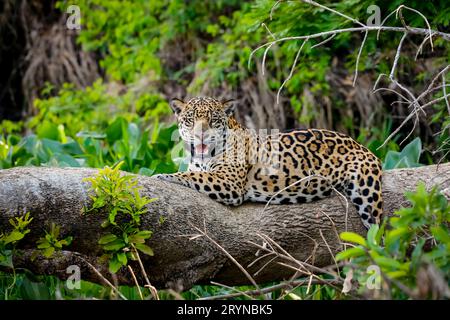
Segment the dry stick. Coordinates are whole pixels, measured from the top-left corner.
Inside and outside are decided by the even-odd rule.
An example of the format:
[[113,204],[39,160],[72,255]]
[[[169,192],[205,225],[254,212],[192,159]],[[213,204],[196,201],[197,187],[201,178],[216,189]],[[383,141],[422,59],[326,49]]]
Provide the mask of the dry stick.
[[264,234],[260,233],[259,232],[258,236],[267,242],[273,244],[273,246],[277,247],[283,254],[284,258],[302,266],[302,267],[306,269],[305,266],[312,269],[317,271],[318,272],[329,274],[329,272],[322,268],[320,268],[306,262],[303,262],[296,259],[283,248],[276,242],[268,236]]
[[337,264],[337,262],[329,245],[325,238],[321,229],[319,229],[319,233],[325,244],[335,264],[338,271],[339,274],[340,272],[340,270]]
[[276,256],[272,258],[267,262],[259,269],[252,275],[256,276],[264,270],[266,266],[267,266],[279,257],[277,256]]
[[270,49],[273,45],[274,44],[272,44],[268,46],[264,52],[262,61],[262,65],[261,69],[263,77],[265,74],[265,65],[267,54]]
[[259,286],[253,278],[241,264],[225,249],[218,243],[207,234],[206,229],[204,231],[199,228],[191,223],[189,223],[190,225],[211,242],[216,246],[234,263],[243,273],[252,284],[253,285],[259,290]]
[[134,273],[133,270],[129,264],[128,266],[127,266],[130,272],[138,290],[141,300],[145,300],[144,299],[140,286]]
[[254,265],[259,261],[265,258],[275,254],[276,253],[270,252],[268,253],[267,253],[259,257],[254,260],[249,264],[248,264],[247,268],[251,268]]
[[[291,265],[280,262],[277,263],[295,271],[295,276],[299,274],[304,274],[315,277],[316,279],[322,279],[311,272],[308,268],[316,272],[333,276],[338,281],[342,284],[342,278],[338,275],[331,273],[327,270],[323,268],[320,268],[305,262],[302,262],[294,258],[282,248],[271,239],[265,235],[266,239],[261,233],[257,235],[261,237],[267,241],[271,241],[283,252],[282,254],[278,252],[274,251],[273,252],[282,259],[292,262],[300,267],[295,267]],[[255,243],[249,241],[249,243],[262,250],[271,252],[265,247]]]
[[332,40],[336,35],[337,34],[332,34],[331,36],[320,42],[312,46],[311,49],[318,47]]
[[276,40],[276,37],[275,36],[264,22],[260,24],[267,30],[267,31],[274,40]]
[[148,288],[154,299],[159,300],[158,292],[154,286],[152,286],[146,272],[139,254],[135,246],[132,243],[132,247],[136,256],[143,275],[145,280],[147,284],[145,286]]
[[77,254],[102,280],[117,294],[124,300],[128,300],[127,299],[115,286],[98,271],[94,266],[83,257],[82,256]]
[[306,237],[310,239],[314,243],[314,247],[311,252],[311,256],[310,254],[305,260],[305,262],[306,262],[311,259],[312,260],[311,263],[314,264],[315,256],[317,249],[319,246],[318,242],[313,238],[307,234],[301,231],[298,231],[299,234],[301,234]]
[[[432,80],[426,90],[423,92],[416,98],[412,101],[405,99],[411,102],[409,106],[418,104],[418,101],[424,97],[435,89],[440,87],[432,88],[435,83],[440,76],[444,76],[445,73],[450,69],[450,65],[448,65],[440,71]],[[416,126],[418,114],[416,113],[420,110],[424,113],[424,107],[429,104],[425,104],[425,105],[414,108],[414,110],[399,126],[394,132],[394,133],[387,137],[381,146],[376,149],[382,148],[412,117],[412,115],[416,115],[415,124]],[[415,125],[404,140],[400,143],[402,144],[406,139],[406,138],[410,136],[415,127]],[[444,95],[440,98],[444,98],[447,102],[447,95]],[[406,89],[407,94],[409,92],[410,96],[414,96]],[[433,99],[434,103],[439,102]],[[379,77],[383,76],[383,73]],[[445,91],[445,86],[443,86],[443,87]],[[450,109],[449,112],[450,115]],[[378,78],[377,81],[378,83]]]
[[[331,30],[303,36],[293,36],[280,38],[276,40],[271,41],[259,46],[251,52],[248,63],[249,68],[254,54],[261,49],[273,44],[286,41],[295,40],[300,40],[311,39],[326,36],[330,36],[336,34],[351,32],[374,31],[387,31],[400,32],[405,33],[406,31],[411,34],[429,35],[429,31],[425,29],[421,28],[410,28],[407,30],[403,27],[377,26],[366,26],[362,27],[355,27],[339,29]],[[438,31],[435,31],[434,34],[439,36],[448,41],[450,41],[450,34]]]
[[[336,225],[333,219],[325,212],[321,210],[319,211],[326,216],[330,221],[332,225],[333,229],[338,240],[341,244],[342,246],[343,244],[340,238],[339,233],[337,230]],[[343,246],[344,251],[345,250],[345,246]],[[347,231],[347,230],[348,229],[344,230]],[[347,200],[346,198],[345,200]],[[348,204],[348,201],[347,202]]]
[[289,74],[287,78],[284,80],[282,84],[278,90],[276,98],[277,104],[279,104],[279,98],[282,90],[288,81],[292,78],[298,59],[303,48],[305,44],[308,40],[308,38],[306,38],[303,42],[296,55],[293,63]]
[[[225,288],[237,292],[234,294],[238,294],[240,296],[244,295],[245,296],[252,300],[254,300],[254,298],[250,295],[247,294],[243,291],[230,286],[213,281],[211,281],[212,286],[213,285],[220,286]],[[201,298],[197,300],[206,300],[202,298]],[[255,290],[256,293],[259,290]],[[259,294],[255,294],[256,296]],[[213,296],[214,297],[209,297],[211,298],[215,297]]]
[[[445,76],[444,74],[440,75],[442,76],[442,83],[443,95],[445,98],[445,100],[447,108],[449,115],[450,117],[450,104],[448,98],[447,100],[446,85]],[[446,67],[449,68],[450,66],[450,65],[448,66]]]
[[[266,294],[277,290],[301,286],[305,284],[309,280],[305,279],[299,279],[295,280],[286,282],[282,282],[278,284],[268,287],[260,289],[262,294]],[[238,297],[243,295],[250,296],[256,296],[260,294],[255,290],[249,290],[247,291],[227,294],[208,297],[201,298],[198,300],[217,300],[222,299],[233,298]],[[327,285],[334,284],[339,285],[339,281],[332,279],[329,280],[325,279],[313,279],[311,284],[320,284]],[[230,288],[233,289],[235,288]]]
[[[315,274],[311,272],[305,272],[301,271],[298,267],[293,266],[289,264],[279,262],[278,264],[293,270],[297,272],[303,273],[308,275],[311,277],[315,277],[313,278],[317,280],[321,279],[320,277]],[[342,289],[332,284],[328,284],[332,287],[338,290],[340,290]],[[342,280],[336,279],[332,279],[338,281],[338,284],[342,284],[343,282]]]
[[[447,98],[446,87],[445,74],[442,74],[442,83],[443,95],[445,98],[447,109],[450,117],[450,104],[448,99]],[[450,147],[448,150],[441,158],[438,162],[438,166],[444,158],[450,153]],[[447,125],[446,125],[442,132],[448,128],[449,126],[450,128],[450,123]],[[448,143],[443,143],[443,145],[447,144]],[[437,149],[441,148],[441,146]],[[448,139],[447,141],[449,141]]]
[[364,27],[367,26],[356,19],[346,15],[342,13],[330,8],[320,4],[314,1],[308,0],[300,0],[303,2],[320,8],[331,12],[355,23],[360,25]]
[[273,17],[273,13],[276,7],[277,6],[282,2],[284,1],[282,0],[278,0],[272,7],[269,14],[269,18],[271,21]]
[[435,32],[433,32],[433,34],[426,36],[422,42],[419,46],[416,53],[415,58],[415,62],[417,59],[419,54],[421,54],[423,50],[423,47],[427,41],[429,37],[433,37],[435,34]]
[[360,57],[365,43],[368,35],[368,31],[366,31],[360,47],[357,57],[355,66],[355,70],[353,83],[353,87],[355,86],[358,75],[358,69]]
[[[405,123],[411,119],[414,115],[414,113],[410,113],[405,119],[403,123],[392,133],[388,136],[381,146],[378,148],[377,149],[381,148],[399,132]],[[424,108],[435,104],[440,101],[445,99],[450,96],[450,94],[445,95],[447,96],[440,97],[428,102],[424,104],[419,108],[423,110]]]
[[398,64],[398,59],[399,61],[402,46],[404,41],[408,34],[409,33],[405,32],[402,37],[398,45],[396,53],[394,60],[389,77],[392,80],[394,80],[394,76],[396,68]]
[[[411,11],[418,14],[419,15],[423,18],[428,28],[430,41],[430,45],[433,52],[433,46],[432,35],[433,33],[430,25],[427,18],[420,12],[419,11],[412,8],[408,7],[404,5],[400,5],[397,10],[399,13],[400,15],[403,8]],[[408,29],[409,31],[409,28]]]

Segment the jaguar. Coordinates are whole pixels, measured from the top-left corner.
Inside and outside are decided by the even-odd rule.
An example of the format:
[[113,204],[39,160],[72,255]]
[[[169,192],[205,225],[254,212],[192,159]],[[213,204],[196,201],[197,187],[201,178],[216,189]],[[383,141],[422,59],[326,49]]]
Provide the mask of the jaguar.
[[347,135],[324,129],[302,129],[283,132],[273,130],[269,133],[263,130],[258,132],[244,127],[238,123],[234,116],[236,104],[233,100],[222,101],[209,97],[195,97],[186,102],[179,99],[171,99],[170,105],[177,118],[179,133],[184,142],[189,162],[187,171],[170,174],[158,174],[158,179],[182,185],[196,190],[225,205],[237,206],[247,201],[283,204],[305,203],[328,197],[335,191],[342,193],[353,203],[365,227],[369,228],[371,224],[380,222],[383,204],[381,190],[382,171],[379,159],[365,147]]

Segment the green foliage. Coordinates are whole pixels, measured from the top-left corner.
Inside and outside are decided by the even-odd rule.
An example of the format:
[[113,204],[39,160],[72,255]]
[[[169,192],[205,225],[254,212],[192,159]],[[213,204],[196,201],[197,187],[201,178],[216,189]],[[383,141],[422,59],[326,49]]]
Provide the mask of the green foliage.
[[[420,184],[415,192],[407,192],[406,196],[411,203],[412,207],[399,209],[393,216],[386,219],[381,226],[373,225],[368,232],[366,239],[357,234],[348,232],[341,233],[340,237],[344,241],[357,245],[340,253],[336,257],[337,261],[351,259],[351,263],[346,268],[346,273],[352,270],[354,279],[360,284],[360,293],[368,293],[367,283],[373,275],[367,271],[370,266],[377,266],[381,273],[376,280],[384,282],[381,286],[382,290],[386,290],[387,285],[389,292],[385,295],[394,299],[411,298],[411,292],[417,294],[417,287],[425,287],[429,284],[419,282],[418,275],[421,269],[427,265],[432,265],[442,277],[446,286],[450,280],[449,276],[450,242],[449,231],[450,213],[450,206],[445,196],[439,192],[439,188],[435,187],[427,193],[424,184]],[[419,298],[428,298],[432,297],[427,295]]]
[[122,162],[112,168],[106,167],[95,176],[84,180],[91,183],[90,191],[91,191],[92,206],[84,209],[86,213],[93,212],[107,212],[107,218],[102,224],[102,228],[108,228],[112,231],[105,234],[100,238],[98,242],[106,252],[104,256],[109,262],[109,269],[112,273],[116,273],[121,267],[127,265],[129,259],[136,260],[136,249],[145,254],[152,256],[154,251],[144,242],[151,237],[153,231],[145,230],[140,230],[141,219],[142,215],[148,213],[147,205],[156,200],[155,198],[141,197],[139,193],[138,181],[134,176],[122,174],[119,170]]
[[12,227],[11,231],[7,233],[1,232],[0,235],[0,265],[7,266],[13,268],[12,260],[12,256],[14,247],[18,241],[22,240],[31,230],[27,227],[33,219],[28,212],[22,216],[16,217],[9,219],[9,222]]
[[[58,123],[58,116],[52,114],[53,120],[49,121],[43,120],[37,127],[38,135],[33,134],[23,137],[13,134],[5,136],[0,135],[0,169],[4,169],[19,166],[34,165],[82,167],[102,167],[124,161],[123,170],[148,175],[165,172],[173,172],[177,171],[177,166],[172,160],[171,150],[178,143],[171,138],[177,126],[166,126],[155,123],[153,127],[143,129],[144,123],[142,119],[128,120],[126,116],[117,116],[110,119],[93,131],[86,130],[78,131],[74,136],[66,133],[64,121],[60,119],[62,123]],[[67,121],[80,124],[83,120],[78,118],[76,114]],[[69,131],[81,129],[70,127]],[[84,125],[89,126],[90,122],[86,120]]]
[[47,258],[51,258],[56,251],[61,251],[63,246],[69,246],[74,238],[70,236],[63,239],[58,239],[60,235],[60,226],[59,226],[52,222],[50,226],[50,230],[45,232],[45,236],[38,239],[36,243],[38,248],[43,256]]
[[391,151],[387,152],[383,166],[383,170],[417,167],[422,166],[419,162],[420,156],[422,152],[422,144],[420,138],[416,138],[403,148],[401,152]]

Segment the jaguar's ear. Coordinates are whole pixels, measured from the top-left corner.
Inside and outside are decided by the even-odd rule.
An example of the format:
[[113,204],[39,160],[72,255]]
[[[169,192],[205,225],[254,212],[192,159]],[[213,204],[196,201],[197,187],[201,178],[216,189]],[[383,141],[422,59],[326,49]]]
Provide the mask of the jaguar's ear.
[[236,100],[230,99],[231,100],[227,100],[223,102],[222,103],[224,112],[229,116],[232,116],[236,107],[237,103]]
[[177,115],[183,110],[186,104],[183,100],[175,98],[170,100],[170,106],[173,112]]

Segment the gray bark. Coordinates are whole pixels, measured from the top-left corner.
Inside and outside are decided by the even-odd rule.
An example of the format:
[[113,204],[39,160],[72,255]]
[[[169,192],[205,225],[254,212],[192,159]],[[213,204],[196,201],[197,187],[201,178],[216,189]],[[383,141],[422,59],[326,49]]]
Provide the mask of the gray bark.
[[[248,279],[212,242],[203,237],[189,241],[189,235],[198,233],[192,226],[205,227],[208,234],[222,246],[244,267],[254,260],[257,249],[247,241],[262,242],[255,234],[260,233],[268,235],[301,262],[309,257],[317,243],[313,259],[315,265],[322,267],[334,263],[320,232],[333,252],[339,252],[342,246],[335,233],[345,231],[345,201],[338,195],[313,203],[293,205],[271,205],[263,212],[264,205],[250,203],[234,208],[224,206],[193,190],[145,176],[138,176],[139,183],[142,187],[141,194],[159,199],[148,206],[150,211],[143,219],[142,228],[155,231],[148,243],[156,254],[152,257],[142,255],[151,283],[159,287],[174,287],[178,289],[186,289],[196,284],[214,281],[229,285],[248,284]],[[102,281],[84,261],[89,261],[97,266],[104,276],[111,279],[111,274],[96,261],[103,252],[96,242],[105,230],[99,226],[104,217],[97,214],[81,215],[83,205],[89,205],[88,189],[90,184],[81,180],[97,173],[96,169],[66,168],[20,167],[0,171],[0,231],[8,230],[8,219],[29,210],[34,220],[30,226],[32,231],[17,245],[21,255],[16,255],[14,262],[16,268],[26,268],[36,274],[51,274],[66,279],[66,266],[80,265],[82,279],[101,283]],[[390,214],[403,205],[408,205],[404,197],[405,190],[414,190],[419,181],[424,181],[428,187],[438,184],[446,195],[450,196],[450,163],[435,166],[387,171],[383,177],[384,212]],[[54,222],[62,227],[62,236],[72,235],[75,239],[71,245],[51,259],[39,258],[33,260],[29,258],[36,247],[35,241],[43,235],[50,222]],[[254,279],[259,283],[286,279],[293,275],[292,270],[272,262]],[[365,230],[352,205],[349,205],[347,230],[364,234]],[[117,282],[124,284],[133,284],[130,274],[123,270],[117,274]],[[252,274],[268,261],[269,256],[247,270]],[[163,224],[158,223],[160,215],[167,218]],[[133,268],[138,273],[138,266]]]

